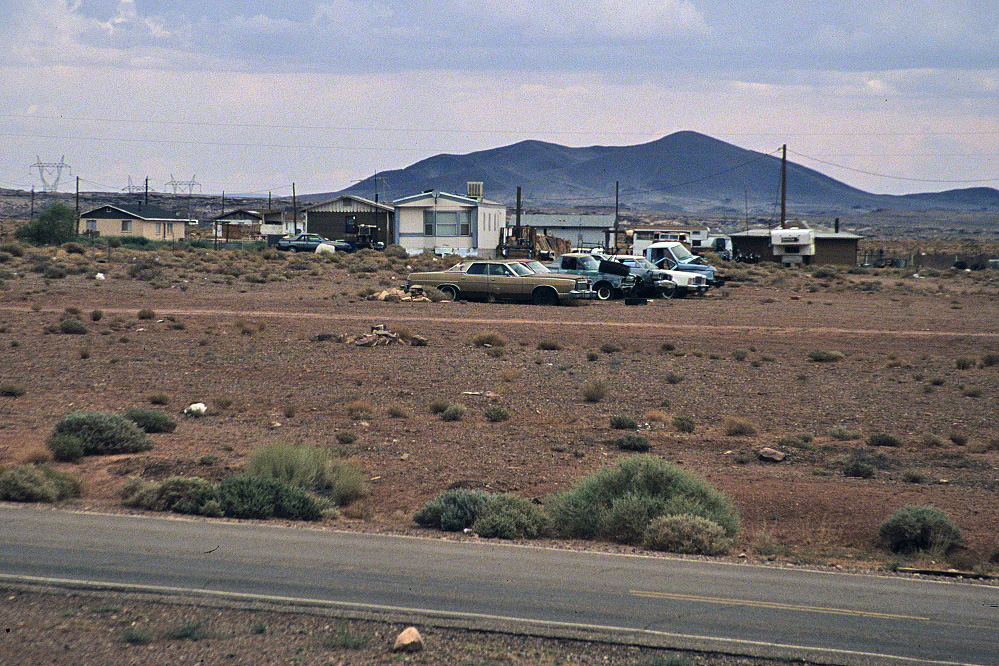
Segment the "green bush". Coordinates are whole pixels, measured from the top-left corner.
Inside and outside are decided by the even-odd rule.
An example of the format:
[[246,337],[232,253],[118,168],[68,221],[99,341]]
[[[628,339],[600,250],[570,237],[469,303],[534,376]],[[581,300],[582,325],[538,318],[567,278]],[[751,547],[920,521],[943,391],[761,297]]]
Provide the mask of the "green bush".
[[541,506],[527,499],[511,494],[504,494],[491,497],[472,525],[472,530],[481,537],[507,539],[532,539],[546,535],[549,530],[548,518]]
[[675,553],[708,555],[713,556],[727,554],[732,546],[732,540],[727,537],[722,527],[713,521],[701,517],[687,514],[660,517],[650,522],[644,534],[644,544],[646,548]]
[[562,344],[555,340],[549,339],[543,339],[537,343],[536,350],[545,351],[557,351],[563,349]]
[[660,516],[689,513],[714,521],[730,536],[738,531],[739,520],[735,507],[728,498],[699,477],[648,455],[640,455],[619,460],[616,466],[603,468],[580,481],[571,489],[555,497],[549,504],[555,532],[570,538],[599,538],[628,543],[640,543],[649,523]]
[[693,433],[695,429],[695,422],[692,416],[684,415],[675,415],[672,419],[672,425],[678,432],[685,433]]
[[965,370],[970,368],[975,365],[975,361],[973,358],[966,356],[960,356],[955,361],[955,367],[959,370]]
[[632,417],[625,415],[612,415],[609,421],[611,429],[628,430],[635,430],[638,426],[637,421]]
[[927,550],[941,553],[961,542],[961,534],[959,529],[943,511],[930,506],[922,506],[908,505],[896,511],[879,526],[879,534],[887,543],[890,550],[897,553],[912,553],[918,551]]
[[841,360],[845,357],[843,353],[838,351],[817,349],[809,352],[808,357],[811,360],[815,362],[835,362]]
[[459,404],[451,404],[439,414],[442,421],[453,422],[462,420],[465,414],[465,407]]
[[72,434],[65,433],[63,434],[54,434],[50,436],[46,443],[47,447],[52,451],[53,458],[58,461],[67,462],[75,462],[84,456],[84,445],[80,438]]
[[152,639],[152,633],[147,629],[140,626],[130,626],[123,631],[121,637],[122,641],[129,644],[138,645],[144,645],[149,643]]
[[60,322],[59,329],[63,334],[86,334],[88,330],[85,324],[75,317],[67,317]]
[[491,495],[483,491],[464,489],[450,489],[439,494],[427,503],[414,514],[413,518],[416,523],[425,527],[431,527],[447,531],[460,531],[473,525],[490,501]]
[[813,273],[814,277],[822,279],[827,279],[836,277],[837,273],[836,267],[832,265],[824,265],[814,270]]
[[214,497],[214,484],[199,477],[172,476],[159,483],[145,481],[136,477],[129,479],[118,491],[126,506],[156,511],[169,511],[186,514],[212,515],[212,512],[206,510],[206,506]]
[[218,484],[216,498],[225,516],[237,518],[251,518],[266,519],[272,516],[294,520],[319,520],[322,516],[322,507],[315,497],[300,488],[292,486],[273,479],[249,476],[226,477]]
[[53,203],[42,209],[38,219],[19,228],[15,234],[18,239],[40,245],[59,245],[74,240],[77,236],[76,214],[74,209],[60,203]]
[[316,447],[303,445],[272,444],[258,447],[250,453],[245,470],[248,475],[271,479],[326,497],[341,507],[368,494],[368,480],[362,469],[350,461],[333,461],[328,453]]
[[80,496],[82,492],[82,482],[75,476],[52,469],[44,465],[22,464],[0,474],[0,500],[22,502],[45,502],[50,503]]
[[640,452],[645,452],[651,450],[651,445],[649,441],[645,436],[635,433],[630,433],[616,439],[615,443],[618,448],[624,450]]
[[867,439],[866,442],[868,446],[877,447],[898,447],[902,445],[901,440],[895,436],[884,432],[879,432],[871,434]]
[[606,342],[601,345],[600,350],[606,354],[610,354],[619,352],[623,349],[619,344],[612,342]]
[[843,471],[844,476],[855,478],[872,478],[875,474],[875,470],[874,466],[867,462],[857,459],[853,459],[844,464]]
[[857,432],[842,426],[837,426],[830,429],[829,436],[834,439],[840,441],[847,441],[860,439],[860,434]]
[[492,422],[500,422],[508,420],[510,417],[510,412],[504,408],[498,405],[494,405],[489,407],[483,412],[486,419]]
[[135,423],[141,429],[147,433],[169,433],[174,431],[177,425],[176,421],[166,414],[160,411],[138,408],[131,408],[125,412],[124,416]]
[[97,411],[69,412],[55,425],[52,435],[47,442],[51,449],[53,437],[60,435],[72,435],[79,439],[82,445],[84,455],[104,455],[120,453],[133,453],[152,449],[152,443],[144,432],[132,421],[122,416],[110,413]]

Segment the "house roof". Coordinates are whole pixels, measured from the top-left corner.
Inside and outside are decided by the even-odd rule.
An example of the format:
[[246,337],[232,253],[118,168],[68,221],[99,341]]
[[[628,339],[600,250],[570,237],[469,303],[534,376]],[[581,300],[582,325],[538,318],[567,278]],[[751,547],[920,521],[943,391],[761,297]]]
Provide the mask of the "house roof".
[[81,217],[129,217],[134,219],[153,220],[186,221],[182,213],[176,213],[151,205],[140,204],[136,205],[105,205],[81,214]]
[[411,195],[397,199],[393,202],[395,206],[416,202],[422,199],[429,198],[442,198],[459,203],[463,203],[472,206],[482,206],[501,207],[504,205],[498,202],[484,199],[478,199],[460,195],[435,190],[431,190],[417,194]]
[[376,202],[360,196],[352,195],[343,195],[338,197],[312,205],[301,210],[305,211],[309,211],[341,201],[346,200],[352,200],[364,205],[373,207],[388,212],[392,211],[393,207],[380,202]]
[[[809,227],[814,233],[815,239],[822,239],[833,240],[837,239],[844,240],[858,240],[862,238],[861,236],[847,232],[839,232],[823,227],[817,227],[813,226]],[[772,228],[758,227],[739,232],[734,232],[727,235],[733,238],[741,238],[764,237],[769,239]]]
[[536,227],[596,228],[603,229],[614,226],[616,216],[612,214],[562,214],[540,213],[521,214],[521,224]]

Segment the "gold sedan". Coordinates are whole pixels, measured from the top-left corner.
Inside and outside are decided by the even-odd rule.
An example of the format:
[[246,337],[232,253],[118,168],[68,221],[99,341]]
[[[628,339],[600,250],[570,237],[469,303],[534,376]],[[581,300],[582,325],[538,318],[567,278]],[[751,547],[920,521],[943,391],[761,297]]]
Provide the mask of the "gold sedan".
[[411,273],[403,287],[408,291],[417,286],[425,288],[432,287],[438,289],[451,299],[475,299],[525,301],[541,305],[554,305],[587,300],[594,298],[591,281],[585,276],[565,275],[549,273],[536,273],[519,260],[491,260],[473,259],[464,261],[444,271]]

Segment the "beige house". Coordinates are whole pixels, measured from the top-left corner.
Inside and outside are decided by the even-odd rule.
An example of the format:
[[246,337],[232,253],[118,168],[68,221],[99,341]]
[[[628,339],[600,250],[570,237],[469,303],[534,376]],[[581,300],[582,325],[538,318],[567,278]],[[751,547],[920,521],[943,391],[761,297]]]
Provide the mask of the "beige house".
[[402,246],[412,255],[427,251],[439,254],[477,255],[484,258],[494,257],[506,226],[506,207],[502,204],[481,198],[481,183],[469,183],[469,195],[456,195],[434,190],[396,200],[394,204],[396,228],[394,242]]
[[81,214],[78,231],[82,235],[106,237],[144,237],[150,240],[171,241],[181,240],[185,238],[188,220],[178,213],[173,213],[154,206],[141,204],[135,205],[106,205]]

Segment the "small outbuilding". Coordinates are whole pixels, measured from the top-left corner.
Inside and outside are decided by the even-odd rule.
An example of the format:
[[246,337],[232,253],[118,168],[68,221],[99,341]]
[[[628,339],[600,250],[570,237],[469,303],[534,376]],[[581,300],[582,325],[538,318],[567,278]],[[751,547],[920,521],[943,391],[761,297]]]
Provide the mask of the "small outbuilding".
[[729,234],[732,241],[734,256],[751,257],[764,261],[796,265],[805,264],[824,265],[828,264],[854,266],[857,262],[860,235],[839,231],[838,224],[835,229],[814,226],[802,221],[787,221],[783,227],[765,228],[755,228]]
[[391,243],[395,233],[395,212],[392,206],[373,201],[355,195],[344,195],[332,200],[313,205],[304,209],[306,232],[320,234],[329,240],[345,240],[360,248],[374,247]]

